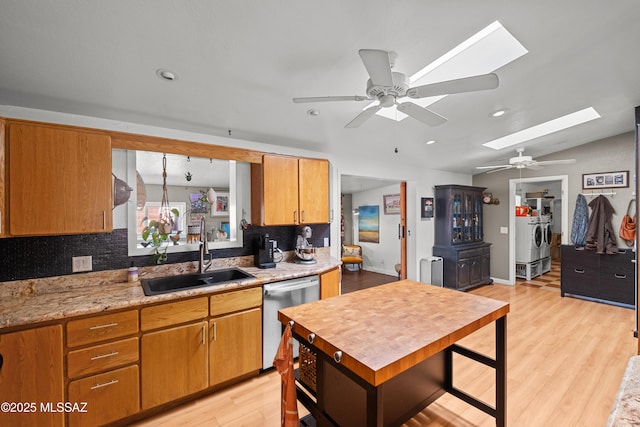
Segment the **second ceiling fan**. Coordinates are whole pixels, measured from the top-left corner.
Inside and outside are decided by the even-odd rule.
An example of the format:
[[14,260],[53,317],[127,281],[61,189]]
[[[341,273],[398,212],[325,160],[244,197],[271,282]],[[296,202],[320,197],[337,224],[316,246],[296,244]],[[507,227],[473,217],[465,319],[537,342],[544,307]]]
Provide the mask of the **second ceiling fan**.
[[398,72],[392,71],[397,55],[393,52],[371,49],[360,49],[359,54],[370,77],[367,83],[366,95],[292,98],[294,103],[305,103],[335,101],[378,101],[378,104],[365,109],[344,127],[349,128],[357,128],[381,109],[396,106],[398,110],[430,126],[435,126],[445,123],[447,119],[438,114],[410,101],[398,102],[398,99],[406,97],[414,99],[497,88],[499,84],[498,76],[492,73],[451,80],[413,87],[409,87],[409,80],[405,74]]

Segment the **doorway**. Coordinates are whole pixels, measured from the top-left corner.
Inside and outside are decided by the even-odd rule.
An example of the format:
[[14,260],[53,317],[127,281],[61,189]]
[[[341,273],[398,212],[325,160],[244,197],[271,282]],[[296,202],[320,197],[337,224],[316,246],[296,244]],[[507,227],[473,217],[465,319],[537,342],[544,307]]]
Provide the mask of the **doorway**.
[[[568,244],[569,235],[568,202],[565,197],[568,193],[568,175],[527,178],[509,179],[509,230],[512,230],[509,234],[509,285],[516,285],[516,199],[520,200],[520,203],[525,203],[527,192],[538,192],[532,190],[538,190],[552,188],[551,192],[541,198],[550,201],[550,196],[553,196],[553,201],[559,200],[560,204],[556,208],[556,220],[559,213],[560,219],[555,222],[554,228],[559,227],[559,231],[561,244]],[[541,209],[546,209],[546,203],[544,207],[538,207]]]
[[[340,175],[341,213],[340,236],[341,244],[358,244],[362,246],[364,266],[370,271],[387,275],[406,277],[406,194],[404,190],[405,183],[397,180],[350,175]],[[376,206],[378,211],[379,237],[379,242],[360,242],[358,225],[359,221],[359,209],[363,206]],[[384,196],[398,195],[401,205],[401,212],[385,212]],[[396,264],[400,264],[400,272],[396,272]]]

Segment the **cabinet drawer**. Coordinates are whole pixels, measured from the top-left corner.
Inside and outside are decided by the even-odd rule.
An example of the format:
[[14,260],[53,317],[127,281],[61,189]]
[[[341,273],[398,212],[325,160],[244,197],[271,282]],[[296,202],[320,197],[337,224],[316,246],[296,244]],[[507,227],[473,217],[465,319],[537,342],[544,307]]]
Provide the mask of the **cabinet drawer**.
[[66,327],[67,337],[67,346],[72,347],[104,341],[132,334],[138,332],[138,314],[137,309],[119,313],[103,315],[84,319],[74,320],[68,322]]
[[599,272],[597,267],[574,267],[564,266],[564,259],[561,269],[561,291],[564,293],[568,293],[595,298],[598,298],[599,278]]
[[73,378],[136,362],[138,359],[138,338],[135,337],[127,339],[69,352],[67,356],[67,370],[69,378]]
[[572,245],[562,245],[561,268],[570,267],[571,269],[578,268],[580,269],[588,267],[598,269],[600,264],[600,256],[595,251],[585,250],[576,250]]
[[247,289],[212,295],[210,298],[210,311],[212,316],[238,311],[260,306],[262,305],[262,290],[261,286],[256,288]]
[[600,281],[600,298],[605,300],[632,305],[634,305],[635,294],[634,281],[634,273],[633,269],[622,269],[618,270],[611,268],[601,270]]
[[208,316],[208,300],[206,296],[199,298],[168,303],[151,307],[146,307],[141,310],[141,329],[145,331],[157,328],[174,325],[204,318]]
[[69,427],[84,426],[100,426],[137,413],[140,407],[139,396],[139,374],[138,365],[134,365],[72,382],[69,385],[68,402],[86,402],[86,412],[69,412]]

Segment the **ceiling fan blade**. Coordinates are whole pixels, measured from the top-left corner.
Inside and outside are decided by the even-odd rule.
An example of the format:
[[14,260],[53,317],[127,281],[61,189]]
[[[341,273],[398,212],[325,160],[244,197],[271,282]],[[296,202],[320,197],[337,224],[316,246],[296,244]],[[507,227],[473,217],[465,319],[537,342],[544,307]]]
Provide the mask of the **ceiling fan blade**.
[[492,173],[493,173],[505,170],[511,169],[515,166],[510,165],[498,169],[490,170],[486,172],[487,174]]
[[497,88],[499,84],[498,76],[494,73],[487,74],[457,79],[435,83],[420,86],[408,89],[406,95],[411,98],[422,98],[434,96],[493,89]]
[[574,164],[576,163],[576,159],[564,159],[562,160],[538,161],[536,163],[536,165],[542,165],[540,166],[548,165],[569,164]]
[[333,96],[315,97],[311,97],[293,98],[293,103],[309,103],[318,102],[341,101],[364,101],[372,99],[366,96],[361,96],[356,95],[352,96]]
[[447,119],[439,115],[416,104],[411,102],[406,102],[397,105],[397,109],[402,112],[428,125],[433,126],[437,126],[445,123]]
[[487,169],[504,168],[510,168],[514,166],[512,165],[494,165],[490,166],[477,166],[476,169]]
[[365,109],[350,122],[344,128],[357,128],[374,115],[378,111],[382,108],[380,105],[375,105],[375,106]]
[[360,49],[359,53],[374,86],[393,86],[393,83],[389,53],[383,50],[367,49]]

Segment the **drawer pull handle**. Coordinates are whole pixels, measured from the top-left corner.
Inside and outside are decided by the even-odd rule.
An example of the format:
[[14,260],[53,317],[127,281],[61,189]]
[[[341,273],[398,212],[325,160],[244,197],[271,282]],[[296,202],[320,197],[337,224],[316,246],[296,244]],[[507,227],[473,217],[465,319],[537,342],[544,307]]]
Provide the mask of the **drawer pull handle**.
[[115,384],[119,382],[118,380],[112,380],[109,382],[100,384],[96,384],[96,385],[91,387],[91,390],[93,390],[111,385]]
[[336,351],[334,354],[334,359],[336,363],[341,363],[343,356],[343,352],[341,351]]
[[0,370],[2,369],[3,361],[3,357],[1,353],[0,355]]
[[94,330],[106,328],[113,327],[118,325],[117,321],[116,323],[112,323],[100,325],[93,326],[88,329],[93,330]]
[[585,270],[584,272],[584,269],[575,269],[573,270],[577,273],[584,274]]
[[217,341],[217,324],[215,321],[213,324],[213,341]]
[[97,360],[114,356],[119,354],[119,352],[111,352],[113,353],[104,354],[91,357],[90,361],[91,360]]
[[614,274],[615,277],[619,279],[625,279],[627,277],[626,274],[616,274],[618,273]]
[[314,344],[313,343],[316,337],[316,334],[314,333],[310,333],[308,336],[308,341],[310,344]]

